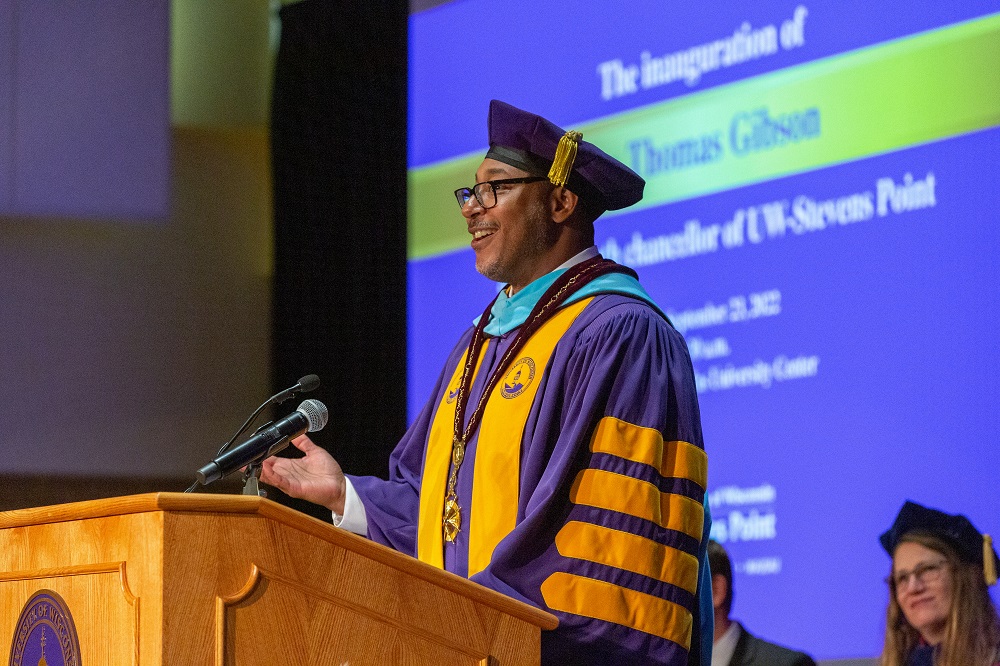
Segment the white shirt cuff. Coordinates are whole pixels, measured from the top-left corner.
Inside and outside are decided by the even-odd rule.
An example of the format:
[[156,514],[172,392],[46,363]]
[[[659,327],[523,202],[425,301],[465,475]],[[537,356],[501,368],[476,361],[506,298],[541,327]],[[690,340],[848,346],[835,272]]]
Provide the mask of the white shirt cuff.
[[333,512],[333,525],[359,535],[366,536],[368,532],[366,510],[349,478],[345,478],[345,506],[343,516]]

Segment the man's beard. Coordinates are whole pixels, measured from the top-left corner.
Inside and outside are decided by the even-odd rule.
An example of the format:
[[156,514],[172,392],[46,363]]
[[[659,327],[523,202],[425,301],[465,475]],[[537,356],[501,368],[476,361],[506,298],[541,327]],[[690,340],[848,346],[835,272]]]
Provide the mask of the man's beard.
[[489,263],[482,265],[477,264],[476,269],[483,275],[489,279],[500,283],[510,283],[517,282],[520,276],[514,272],[524,266],[517,257],[526,256],[534,258],[543,256],[554,243],[556,230],[552,224],[545,200],[535,200],[525,212],[526,224],[526,234],[523,240],[523,244],[512,257],[498,255]]

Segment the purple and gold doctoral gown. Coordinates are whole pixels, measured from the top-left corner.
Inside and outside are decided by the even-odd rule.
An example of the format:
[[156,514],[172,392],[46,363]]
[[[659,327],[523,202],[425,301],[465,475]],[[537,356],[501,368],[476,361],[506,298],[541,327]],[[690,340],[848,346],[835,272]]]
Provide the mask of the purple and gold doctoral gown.
[[[692,366],[685,342],[661,313],[640,299],[617,293],[599,293],[567,304],[537,332],[504,372],[469,443],[456,485],[463,523],[455,542],[443,542],[441,516],[450,458],[456,391],[472,330],[466,331],[451,353],[432,396],[391,455],[389,480],[351,476],[351,481],[365,507],[370,538],[558,616],[558,629],[542,632],[542,664],[673,664],[706,663],[702,646],[711,641],[711,626],[703,627],[705,600],[711,591],[702,558],[708,530],[703,505],[707,470]],[[466,419],[477,405],[487,378],[517,333],[516,329],[488,338],[471,386]]]

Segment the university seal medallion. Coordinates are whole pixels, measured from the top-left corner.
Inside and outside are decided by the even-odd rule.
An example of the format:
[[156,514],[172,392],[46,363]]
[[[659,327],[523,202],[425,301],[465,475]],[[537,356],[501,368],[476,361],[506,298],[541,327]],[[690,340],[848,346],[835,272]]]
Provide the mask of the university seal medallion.
[[39,590],[26,603],[22,610],[15,627],[9,664],[13,666],[80,666],[80,650],[78,637],[73,619],[68,607],[64,601],[56,592],[49,590]]

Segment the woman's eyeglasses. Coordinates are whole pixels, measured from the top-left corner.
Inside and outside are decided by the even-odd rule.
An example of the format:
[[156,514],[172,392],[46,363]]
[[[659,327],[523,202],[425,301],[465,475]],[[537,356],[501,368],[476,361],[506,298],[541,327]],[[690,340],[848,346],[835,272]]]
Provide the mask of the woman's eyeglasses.
[[917,581],[923,584],[927,584],[937,582],[941,577],[948,560],[940,560],[933,563],[923,563],[919,564],[911,571],[902,570],[894,573],[885,579],[886,583],[898,592],[907,589],[912,581]]

